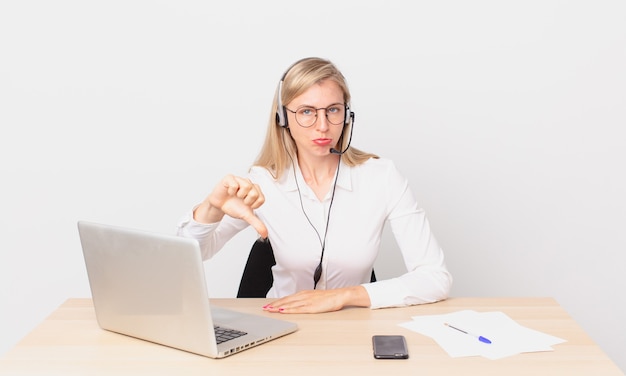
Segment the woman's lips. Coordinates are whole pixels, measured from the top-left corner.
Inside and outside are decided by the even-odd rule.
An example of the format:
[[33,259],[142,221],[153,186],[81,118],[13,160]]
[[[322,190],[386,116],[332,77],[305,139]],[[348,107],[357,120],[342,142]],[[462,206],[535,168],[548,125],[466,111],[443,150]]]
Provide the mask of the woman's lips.
[[327,138],[321,138],[313,140],[314,143],[319,146],[327,146],[331,144],[332,140]]

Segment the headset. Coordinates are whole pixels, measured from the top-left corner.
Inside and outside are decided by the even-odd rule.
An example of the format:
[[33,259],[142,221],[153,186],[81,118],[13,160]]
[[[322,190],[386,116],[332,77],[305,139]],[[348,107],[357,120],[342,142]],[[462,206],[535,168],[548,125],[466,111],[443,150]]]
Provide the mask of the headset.
[[278,125],[284,128],[288,128],[288,122],[286,109],[282,102],[282,88],[285,77],[289,71],[288,69],[280,80],[278,90],[277,108],[276,113],[276,121]]
[[[285,78],[292,68],[298,64],[312,58],[305,58],[297,61],[290,66],[284,73],[281,78],[279,82],[277,98],[276,121],[278,125],[284,128],[288,128],[289,127],[286,108],[282,102],[282,89]],[[344,125],[349,125],[351,121],[353,124],[355,115],[354,112],[350,111],[348,105],[346,104],[347,109],[344,120]]]

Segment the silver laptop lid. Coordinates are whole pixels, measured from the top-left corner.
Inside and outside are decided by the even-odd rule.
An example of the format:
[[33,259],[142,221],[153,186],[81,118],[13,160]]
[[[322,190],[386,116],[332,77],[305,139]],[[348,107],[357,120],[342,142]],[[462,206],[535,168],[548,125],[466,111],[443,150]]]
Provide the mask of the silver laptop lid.
[[78,225],[92,296],[98,323],[104,329],[124,334],[192,352],[214,357],[218,355],[200,252],[196,240],[144,232],[106,225],[80,221]]
[[[287,321],[210,306],[200,249],[196,240],[170,235],[166,235],[83,221],[78,221],[78,227],[98,323],[104,329],[150,341],[213,358],[220,358],[248,349],[297,330],[297,325]],[[248,334],[232,340],[216,344],[214,326],[238,330]]]

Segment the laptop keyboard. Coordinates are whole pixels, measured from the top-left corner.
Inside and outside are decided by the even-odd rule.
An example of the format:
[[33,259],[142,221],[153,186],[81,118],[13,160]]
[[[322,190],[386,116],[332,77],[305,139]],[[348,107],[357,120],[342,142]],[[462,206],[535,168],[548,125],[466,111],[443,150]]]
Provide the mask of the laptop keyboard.
[[232,329],[224,328],[218,326],[214,326],[216,340],[218,345],[219,344],[225,342],[232,339],[240,337],[247,334],[248,333]]

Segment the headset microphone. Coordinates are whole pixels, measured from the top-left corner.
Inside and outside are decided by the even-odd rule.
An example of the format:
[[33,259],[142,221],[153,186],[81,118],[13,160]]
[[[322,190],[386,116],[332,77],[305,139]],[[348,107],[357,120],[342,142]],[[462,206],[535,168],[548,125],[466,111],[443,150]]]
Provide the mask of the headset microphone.
[[348,143],[346,147],[343,151],[340,151],[334,148],[330,148],[330,150],[329,150],[331,154],[343,155],[349,148],[351,143],[352,136],[354,124],[355,115],[354,112],[350,111],[345,123],[346,125],[350,123],[350,119],[351,121],[351,125],[349,139]]

